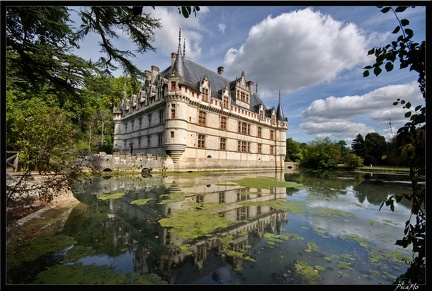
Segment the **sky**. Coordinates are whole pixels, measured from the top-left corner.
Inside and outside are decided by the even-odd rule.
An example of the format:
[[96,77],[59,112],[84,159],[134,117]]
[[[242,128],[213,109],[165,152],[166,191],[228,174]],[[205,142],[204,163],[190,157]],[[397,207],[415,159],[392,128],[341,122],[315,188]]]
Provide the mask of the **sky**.
[[[398,63],[391,72],[384,71],[377,77],[371,72],[370,77],[363,77],[364,66],[374,64],[375,58],[366,54],[372,47],[382,47],[394,40],[399,36],[391,33],[399,23],[392,12],[383,13],[375,6],[363,4],[359,6],[320,6],[318,2],[309,2],[312,6],[288,6],[268,5],[238,6],[200,6],[200,11],[187,18],[183,17],[175,6],[144,7],[144,12],[151,13],[152,17],[160,19],[163,28],[155,30],[155,39],[152,44],[156,51],[137,54],[133,61],[140,70],[151,70],[152,65],[159,67],[161,71],[171,65],[171,52],[176,52],[179,44],[179,29],[181,28],[181,45],[186,57],[214,71],[220,66],[224,67],[224,76],[234,80],[244,72],[246,80],[254,82],[258,94],[267,108],[276,108],[280,97],[284,115],[288,120],[287,137],[301,143],[308,143],[318,138],[328,137],[333,141],[345,140],[349,147],[359,133],[364,137],[371,132],[377,132],[390,141],[400,127],[409,120],[403,116],[407,110],[393,104],[398,98],[409,101],[414,105],[425,104],[417,84],[418,74],[407,69],[400,70]],[[407,18],[410,22],[409,26],[414,32],[414,42],[420,42],[426,39],[426,8],[421,5],[398,14],[399,19]],[[96,36],[90,34],[83,41],[77,53],[86,59],[97,60],[101,55]],[[136,50],[124,32],[119,31],[120,37],[112,42],[123,49]],[[124,72],[118,71],[114,75],[119,76]]]

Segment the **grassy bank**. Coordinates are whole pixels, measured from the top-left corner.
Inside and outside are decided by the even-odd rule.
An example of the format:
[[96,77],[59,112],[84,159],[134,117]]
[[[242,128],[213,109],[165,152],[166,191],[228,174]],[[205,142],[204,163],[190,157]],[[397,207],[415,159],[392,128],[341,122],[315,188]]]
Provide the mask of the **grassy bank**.
[[393,171],[400,172],[404,172],[409,173],[410,169],[408,167],[404,167],[386,166],[366,166],[358,168],[358,170],[367,171],[390,171],[395,172]]

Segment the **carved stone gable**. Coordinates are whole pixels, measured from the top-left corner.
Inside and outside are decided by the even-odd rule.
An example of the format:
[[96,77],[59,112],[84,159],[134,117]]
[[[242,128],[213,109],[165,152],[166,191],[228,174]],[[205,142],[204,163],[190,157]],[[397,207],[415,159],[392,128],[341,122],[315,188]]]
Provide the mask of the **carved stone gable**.
[[243,89],[247,89],[247,85],[245,77],[244,71],[243,71],[240,78],[236,80],[237,82],[236,81],[236,86]]

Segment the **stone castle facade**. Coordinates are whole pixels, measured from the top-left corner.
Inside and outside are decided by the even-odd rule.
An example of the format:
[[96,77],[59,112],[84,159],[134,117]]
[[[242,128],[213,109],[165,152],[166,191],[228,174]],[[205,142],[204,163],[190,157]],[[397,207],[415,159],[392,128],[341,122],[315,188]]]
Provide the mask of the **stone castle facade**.
[[244,71],[234,81],[223,76],[223,67],[219,67],[217,73],[187,58],[182,53],[179,33],[179,44],[177,53],[172,53],[170,66],[161,72],[156,65],[145,71],[146,78],[140,91],[129,99],[124,98],[114,112],[114,152],[121,154],[134,154],[151,155],[163,158],[165,168],[177,171],[256,169],[283,169],[286,152],[286,134],[288,127],[288,122],[282,111],[280,100],[277,108],[267,108],[254,90],[254,82],[246,80]]

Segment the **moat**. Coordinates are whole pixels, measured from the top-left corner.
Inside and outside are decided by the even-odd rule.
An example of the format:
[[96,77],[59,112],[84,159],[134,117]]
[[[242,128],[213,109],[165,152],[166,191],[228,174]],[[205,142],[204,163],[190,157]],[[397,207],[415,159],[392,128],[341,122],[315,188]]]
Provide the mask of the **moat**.
[[282,173],[276,172],[248,173],[191,173],[142,176],[138,174],[122,176],[106,176],[95,177],[85,183],[77,183],[73,191],[79,203],[72,209],[61,230],[54,235],[37,237],[12,254],[7,253],[7,284],[321,284],[363,285],[390,284],[409,267],[404,261],[410,258],[410,250],[395,245],[395,240],[402,238],[404,225],[409,216],[409,203],[401,201],[393,212],[384,207],[379,210],[381,204],[391,194],[410,193],[410,184],[406,175],[330,171],[310,173]]

